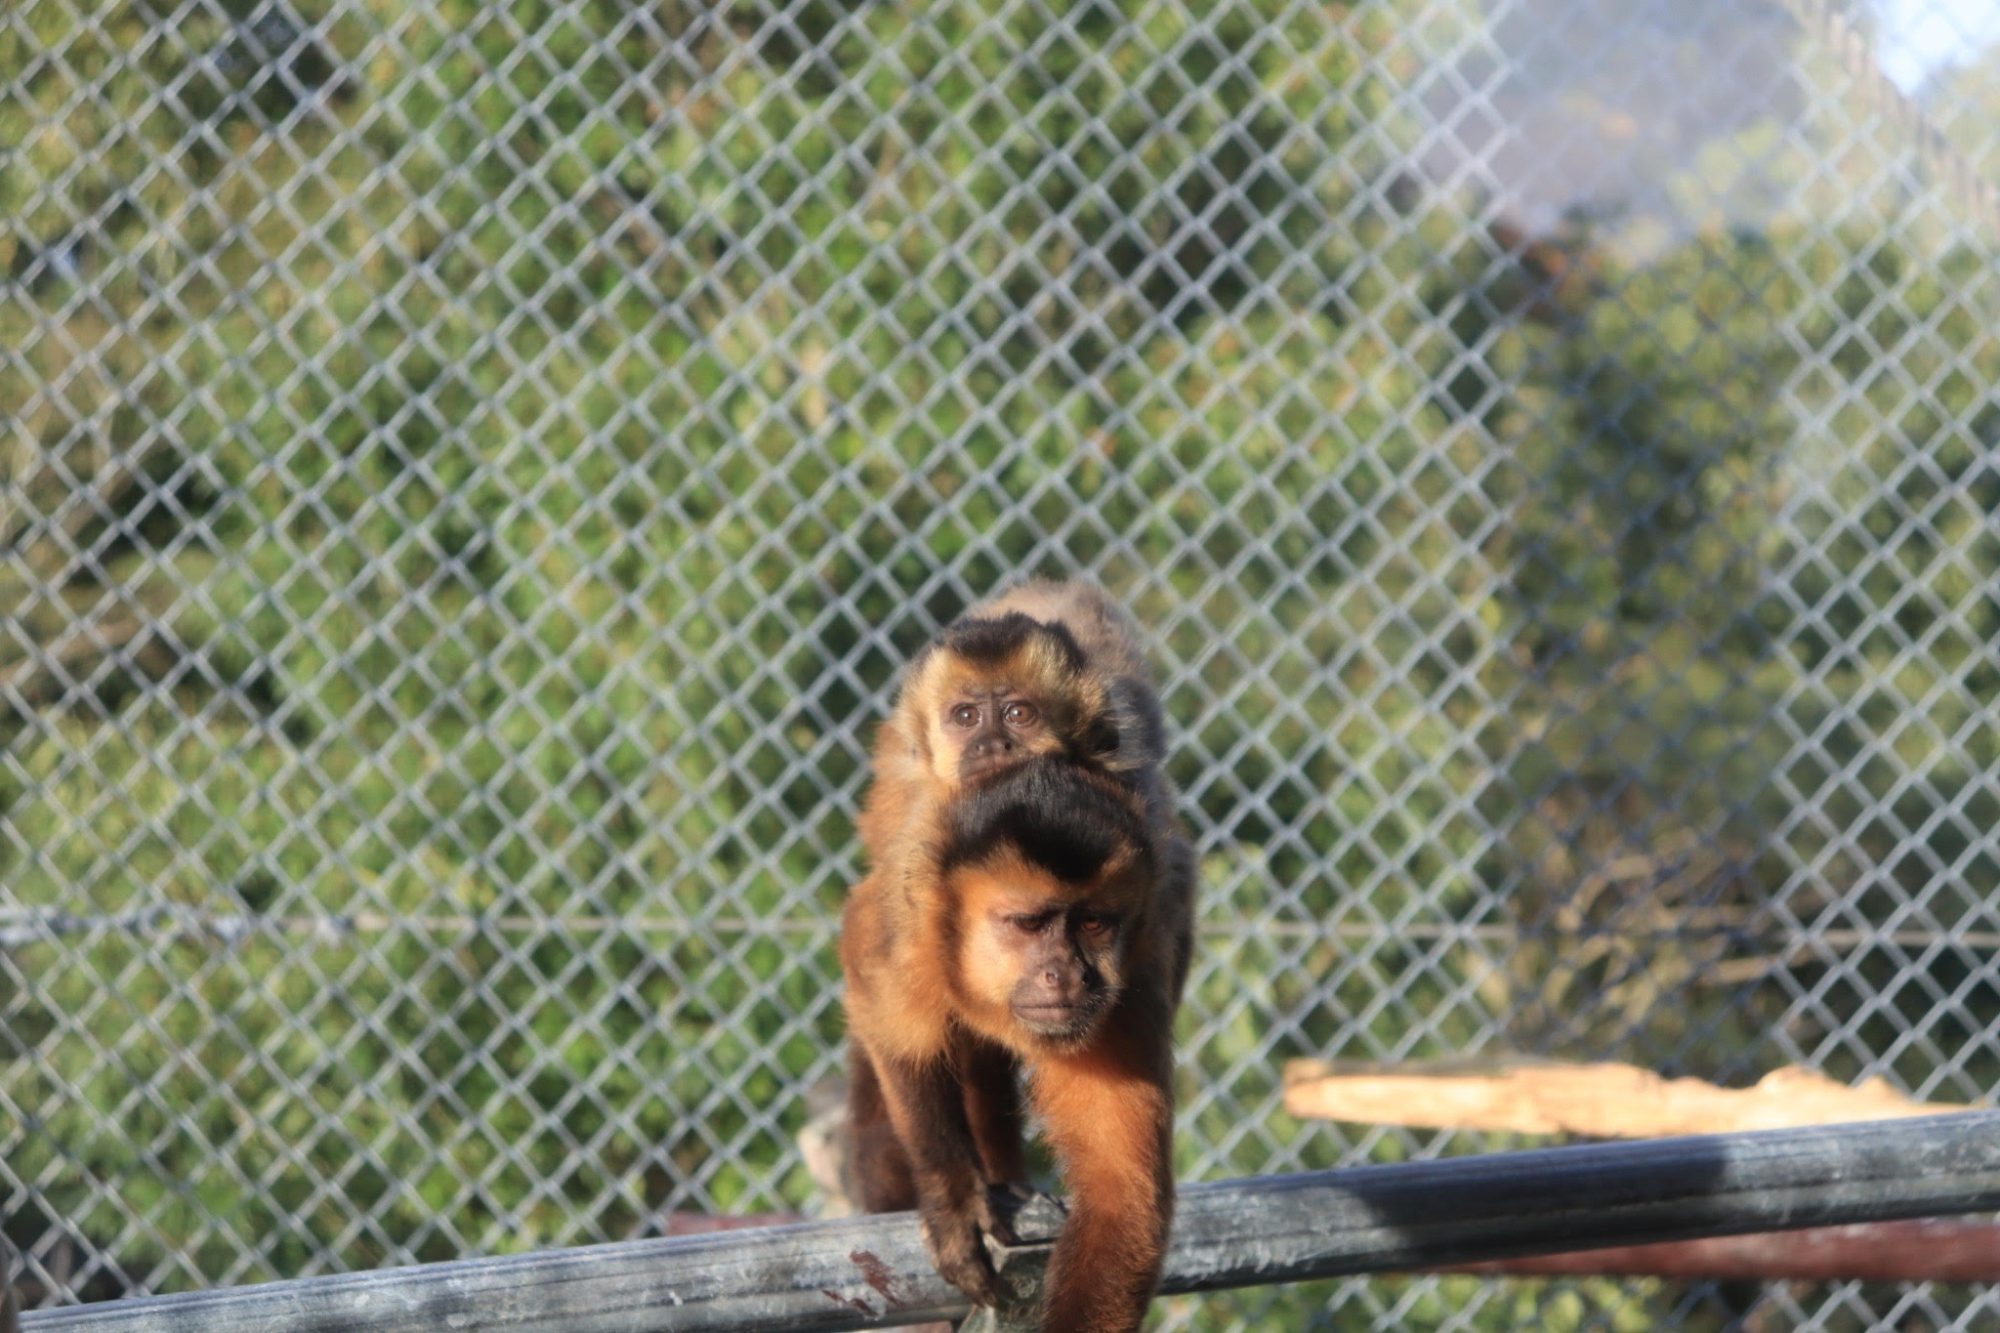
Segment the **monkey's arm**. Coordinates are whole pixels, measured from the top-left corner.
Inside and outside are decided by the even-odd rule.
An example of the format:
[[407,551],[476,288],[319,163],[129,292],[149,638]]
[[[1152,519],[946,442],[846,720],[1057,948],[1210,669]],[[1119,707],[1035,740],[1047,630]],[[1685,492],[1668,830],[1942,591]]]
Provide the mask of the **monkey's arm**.
[[1025,1187],[1028,1177],[1024,1153],[1025,1124],[1017,1084],[1017,1067],[1014,1057],[994,1043],[969,1037],[956,1060],[963,1075],[966,1113],[987,1184]]
[[1138,1329],[1158,1281],[1169,1233],[1173,1200],[1171,1058],[1164,1015],[1115,1014],[1103,1040],[1078,1053],[1048,1059],[1036,1068],[1035,1099],[1062,1164],[1071,1214],[1053,1253],[1048,1273],[1042,1327],[1067,1333],[1130,1333]]
[[979,1304],[995,1305],[1000,1298],[999,1285],[981,1237],[980,1223],[986,1212],[985,1187],[979,1168],[980,1156],[967,1119],[962,1082],[951,1062],[942,1053],[919,1062],[879,1057],[873,1062],[891,1122],[910,1160],[923,1234],[938,1272]]

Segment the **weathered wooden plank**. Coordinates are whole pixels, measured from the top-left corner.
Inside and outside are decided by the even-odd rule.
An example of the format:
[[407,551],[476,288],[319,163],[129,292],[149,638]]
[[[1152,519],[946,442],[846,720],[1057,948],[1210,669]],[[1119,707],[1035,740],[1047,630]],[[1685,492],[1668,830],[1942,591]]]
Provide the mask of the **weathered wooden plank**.
[[[1464,1263],[1585,1248],[2000,1209],[2000,1111],[1983,1111],[1922,1119],[1562,1148],[1194,1185],[1182,1190],[1164,1290],[1180,1292]],[[275,1330],[296,1333],[411,1333],[429,1329],[534,1330],[550,1333],[691,1333],[696,1330],[843,1330],[920,1322],[962,1315],[965,1304],[929,1267],[911,1218],[892,1216],[637,1242],[313,1279],[29,1314],[22,1333],[94,1330],[115,1333]]]
[[1629,1138],[1746,1131],[1932,1115],[1967,1109],[1963,1106],[1917,1103],[1878,1078],[1852,1087],[1803,1068],[1778,1068],[1749,1089],[1724,1088],[1693,1078],[1668,1079],[1632,1065],[1529,1062],[1484,1069],[1350,1068],[1313,1060],[1293,1060],[1285,1069],[1285,1107],[1292,1116],[1376,1124]]

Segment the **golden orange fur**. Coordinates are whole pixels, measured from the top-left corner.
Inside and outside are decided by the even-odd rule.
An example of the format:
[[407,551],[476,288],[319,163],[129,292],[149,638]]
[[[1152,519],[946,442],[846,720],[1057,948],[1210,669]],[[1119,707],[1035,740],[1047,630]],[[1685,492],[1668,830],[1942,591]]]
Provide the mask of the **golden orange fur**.
[[974,607],[913,665],[875,748],[875,777],[859,826],[872,867],[847,904],[840,943],[853,1054],[851,1109],[863,1205],[875,1212],[916,1206],[938,1270],[977,1300],[997,1291],[978,1233],[994,1224],[986,1199],[1021,1180],[1022,1072],[1072,1193],[1071,1216],[1053,1257],[1042,1327],[1067,1333],[1126,1333],[1137,1328],[1157,1280],[1172,1208],[1170,1021],[1186,976],[1192,928],[1193,857],[1174,816],[1162,766],[1159,711],[1126,616],[1095,587],[1035,582]]

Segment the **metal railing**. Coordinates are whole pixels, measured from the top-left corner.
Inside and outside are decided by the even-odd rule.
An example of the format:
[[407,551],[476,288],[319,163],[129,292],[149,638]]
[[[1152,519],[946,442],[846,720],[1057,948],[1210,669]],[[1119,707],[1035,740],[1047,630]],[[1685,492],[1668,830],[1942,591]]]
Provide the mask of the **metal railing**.
[[[1181,1194],[1162,1290],[1182,1293],[1448,1265],[1601,1246],[2000,1209],[2000,1111],[1955,1116],[1563,1148],[1196,1185]],[[420,1333],[443,1326],[592,1333],[861,1329],[963,1317],[967,1303],[933,1271],[911,1216],[869,1218],[452,1263],[116,1303],[33,1317],[30,1333],[93,1329],[113,1333],[226,1333],[234,1329],[316,1333]],[[1050,1208],[1040,1230],[1021,1227],[1020,1250],[1047,1249],[1063,1219]]]

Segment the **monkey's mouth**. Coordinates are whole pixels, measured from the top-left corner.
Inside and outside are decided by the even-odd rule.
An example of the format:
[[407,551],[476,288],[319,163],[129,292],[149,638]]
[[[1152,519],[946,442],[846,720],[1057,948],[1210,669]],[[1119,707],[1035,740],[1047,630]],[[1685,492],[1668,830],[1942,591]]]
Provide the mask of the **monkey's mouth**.
[[1102,1000],[1094,997],[1074,1004],[1014,1005],[1014,1013],[1025,1028],[1036,1036],[1059,1040],[1074,1040],[1087,1035],[1095,1025],[1104,1008]]

